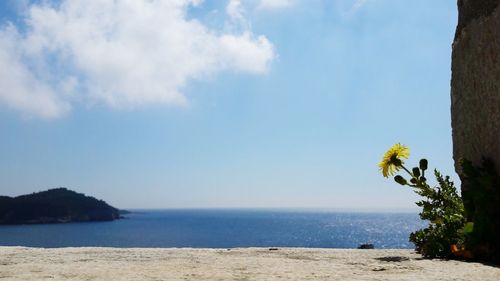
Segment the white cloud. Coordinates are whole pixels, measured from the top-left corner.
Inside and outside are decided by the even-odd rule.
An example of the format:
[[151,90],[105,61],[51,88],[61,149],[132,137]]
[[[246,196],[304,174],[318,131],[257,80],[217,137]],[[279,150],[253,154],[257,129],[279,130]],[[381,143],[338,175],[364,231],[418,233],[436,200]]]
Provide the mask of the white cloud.
[[292,0],[260,0],[258,7],[260,9],[265,9],[269,10],[274,9],[279,9],[287,7],[291,5],[292,4]]
[[47,118],[57,117],[67,112],[70,108],[69,103],[58,98],[55,93],[54,89],[49,85],[34,75],[28,67],[22,61],[22,55],[18,48],[23,43],[16,31],[12,26],[6,26],[0,33],[0,102],[11,108],[19,110],[28,116],[35,115]]
[[241,30],[244,32],[250,30],[251,26],[249,21],[246,17],[246,11],[243,5],[241,0],[229,0],[226,6],[226,14],[228,15],[229,19],[226,26],[226,30],[233,30],[233,32],[237,30]]
[[[226,70],[231,70],[256,74],[266,73],[275,55],[272,43],[264,36],[255,36],[249,29],[237,33],[210,29],[195,19],[186,19],[186,12],[190,5],[197,5],[201,1],[189,0],[125,0],[121,1],[105,0],[94,1],[76,0],[63,0],[59,6],[50,6],[46,4],[31,5],[27,14],[27,31],[21,32],[11,25],[0,28],[0,72],[5,72],[0,74],[0,103],[32,115],[49,118],[61,116],[70,110],[72,104],[79,102],[90,104],[102,104],[119,108],[161,103],[169,105],[182,105],[188,103],[182,90],[189,82],[196,79],[204,79]],[[230,0],[226,13],[233,19],[245,20],[240,1]]]
[[240,0],[229,0],[229,1],[226,7],[226,12],[232,20],[236,21],[240,21],[245,20],[244,15],[243,16],[244,11]]
[[[268,68],[265,64],[270,62],[270,58],[274,58],[273,46],[264,36],[260,36],[256,39],[252,39],[252,35],[247,32],[240,36],[223,35],[220,39],[220,45],[224,53],[227,54],[227,66],[233,69],[257,74],[266,72]],[[259,60],[259,63],[255,63],[255,59]]]

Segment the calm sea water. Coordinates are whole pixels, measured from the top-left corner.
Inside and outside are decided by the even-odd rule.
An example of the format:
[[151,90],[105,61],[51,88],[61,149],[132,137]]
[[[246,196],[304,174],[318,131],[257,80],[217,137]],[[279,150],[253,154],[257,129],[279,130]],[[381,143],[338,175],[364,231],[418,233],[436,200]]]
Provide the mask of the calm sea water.
[[424,226],[425,222],[421,221],[416,213],[358,213],[336,212],[242,210],[172,210],[150,211],[144,210],[127,215],[127,219],[110,222],[37,225],[0,226],[0,246],[63,247],[97,246],[104,247],[213,247],[218,248],[241,247],[314,247],[337,248],[355,248],[362,243],[373,243],[376,248],[412,248],[413,244],[408,242],[409,233]]

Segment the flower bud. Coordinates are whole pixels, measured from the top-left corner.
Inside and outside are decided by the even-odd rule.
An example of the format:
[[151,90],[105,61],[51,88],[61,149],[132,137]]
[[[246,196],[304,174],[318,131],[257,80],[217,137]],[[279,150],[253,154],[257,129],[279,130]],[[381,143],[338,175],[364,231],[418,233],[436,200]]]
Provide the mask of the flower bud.
[[402,185],[406,185],[407,183],[406,178],[405,180],[402,176],[398,175],[394,177],[394,180],[398,183]]
[[425,159],[421,159],[419,163],[419,165],[420,169],[424,171],[427,170],[428,166],[428,161]]
[[423,183],[424,182],[426,181],[426,178],[422,176],[420,179]]
[[420,169],[418,167],[414,167],[412,170],[413,175],[416,179],[417,178],[420,176]]
[[416,178],[412,178],[411,180],[410,178],[410,182],[413,184],[416,184],[417,183],[417,179]]

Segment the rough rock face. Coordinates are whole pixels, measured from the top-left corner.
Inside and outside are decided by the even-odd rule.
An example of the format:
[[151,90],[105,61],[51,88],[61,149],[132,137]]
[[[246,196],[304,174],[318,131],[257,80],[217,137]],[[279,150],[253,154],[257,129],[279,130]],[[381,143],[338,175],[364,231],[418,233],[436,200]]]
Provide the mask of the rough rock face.
[[462,195],[468,218],[474,222],[474,230],[477,240],[475,251],[477,255],[490,259],[500,259],[500,189],[498,176],[486,184],[479,183],[484,181],[484,175],[477,176],[474,180],[464,175],[459,163],[461,157],[470,160],[474,166],[478,167],[482,165],[482,157],[490,159],[496,167],[496,174],[500,176],[500,0],[458,0],[459,20],[453,44],[451,94],[451,106],[453,141],[453,150],[455,162],[455,167],[462,180]]
[[462,157],[471,160],[474,164],[479,165],[482,156],[492,159],[500,175],[500,0],[458,0],[459,12],[459,21],[453,45],[452,66],[451,101],[454,155],[457,172],[461,174],[457,161]]

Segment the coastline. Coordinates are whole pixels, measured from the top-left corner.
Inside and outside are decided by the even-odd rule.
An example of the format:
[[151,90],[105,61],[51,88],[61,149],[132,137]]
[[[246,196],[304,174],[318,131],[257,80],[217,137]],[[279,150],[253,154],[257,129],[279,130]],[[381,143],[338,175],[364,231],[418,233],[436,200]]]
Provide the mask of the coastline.
[[5,280],[500,280],[500,267],[471,262],[423,259],[412,250],[396,249],[378,250],[296,248],[234,248],[230,249],[188,248],[95,248],[91,247],[73,248],[48,248],[0,247],[0,279]]

